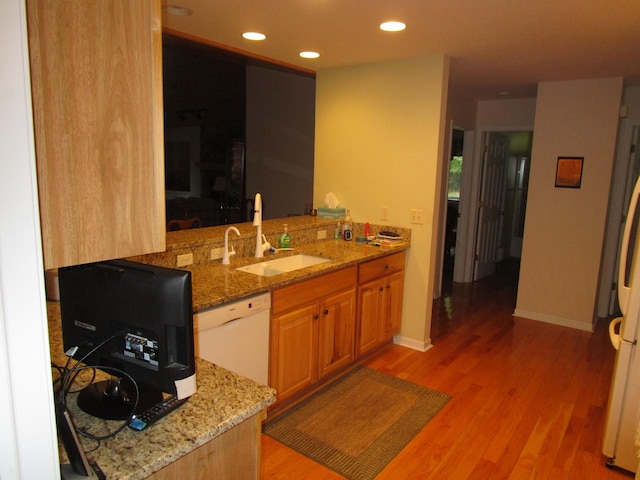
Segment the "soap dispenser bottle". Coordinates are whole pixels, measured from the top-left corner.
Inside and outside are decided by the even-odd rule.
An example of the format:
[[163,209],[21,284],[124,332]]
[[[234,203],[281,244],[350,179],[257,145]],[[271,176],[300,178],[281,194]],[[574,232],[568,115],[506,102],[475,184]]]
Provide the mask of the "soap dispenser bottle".
[[288,225],[284,223],[283,228],[283,233],[280,235],[279,240],[279,248],[283,249],[284,248],[291,248],[291,238],[289,233],[288,232]]

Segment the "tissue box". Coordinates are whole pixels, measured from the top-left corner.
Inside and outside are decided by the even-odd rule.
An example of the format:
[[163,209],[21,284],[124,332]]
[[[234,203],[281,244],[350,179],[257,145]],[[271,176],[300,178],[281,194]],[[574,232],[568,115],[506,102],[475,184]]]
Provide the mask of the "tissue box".
[[318,207],[318,215],[319,217],[335,219],[341,219],[345,218],[346,214],[346,208],[338,208]]

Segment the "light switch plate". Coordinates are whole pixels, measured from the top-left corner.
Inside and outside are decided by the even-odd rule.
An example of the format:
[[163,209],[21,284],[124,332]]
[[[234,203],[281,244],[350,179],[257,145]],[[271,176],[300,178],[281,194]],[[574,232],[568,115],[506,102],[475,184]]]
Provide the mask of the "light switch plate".
[[415,224],[423,224],[424,222],[423,215],[424,217],[424,211],[421,209],[411,209],[410,212],[410,223]]

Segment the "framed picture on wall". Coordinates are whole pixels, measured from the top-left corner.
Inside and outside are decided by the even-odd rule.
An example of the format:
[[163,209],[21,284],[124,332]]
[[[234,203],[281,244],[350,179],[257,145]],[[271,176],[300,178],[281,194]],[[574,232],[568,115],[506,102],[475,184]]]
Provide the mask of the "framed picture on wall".
[[557,166],[555,183],[555,187],[566,188],[580,188],[581,184],[584,157],[564,157],[557,157]]

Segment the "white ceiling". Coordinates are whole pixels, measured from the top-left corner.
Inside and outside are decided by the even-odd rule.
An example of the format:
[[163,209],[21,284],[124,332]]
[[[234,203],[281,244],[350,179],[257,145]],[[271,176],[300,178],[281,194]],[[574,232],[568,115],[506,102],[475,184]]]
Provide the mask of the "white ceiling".
[[[163,4],[185,6],[194,12],[189,16],[163,15],[163,26],[258,56],[301,68],[316,71],[333,67],[444,53],[451,58],[451,83],[455,91],[480,99],[498,98],[506,90],[512,98],[534,96],[538,82],[622,76],[629,84],[640,85],[640,0],[628,0],[376,0],[163,0]],[[400,20],[408,25],[404,32],[384,33],[377,26],[385,20]],[[269,37],[264,42],[250,42],[240,37],[244,31],[260,31]],[[297,54],[303,50],[316,50],[322,55],[316,60],[301,59]]]

